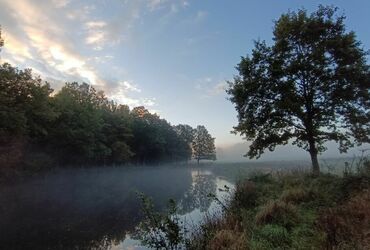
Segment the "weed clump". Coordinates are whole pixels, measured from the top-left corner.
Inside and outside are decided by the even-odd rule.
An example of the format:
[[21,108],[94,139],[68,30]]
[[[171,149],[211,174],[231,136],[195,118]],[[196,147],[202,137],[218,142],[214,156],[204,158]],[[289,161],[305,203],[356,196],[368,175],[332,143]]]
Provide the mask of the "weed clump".
[[306,191],[302,188],[296,188],[294,189],[290,189],[284,190],[280,198],[280,200],[284,201],[286,203],[298,204],[302,202],[308,201],[311,197],[310,198],[310,193]]
[[[284,227],[279,225],[273,224],[269,224],[258,228],[255,233],[255,235],[251,243],[252,248],[259,249],[276,249],[280,247],[286,247],[290,245],[290,240],[291,242],[290,236],[288,230]],[[264,248],[260,247],[264,246]]]
[[270,201],[257,212],[255,219],[257,225],[275,224],[283,226],[287,228],[291,228],[295,224],[297,223],[298,219],[296,208],[291,204],[287,203],[283,201],[278,200],[276,201]]
[[228,249],[233,250],[240,250],[248,248],[246,243],[247,241],[245,234],[242,232],[236,232],[232,230],[227,230],[221,229],[220,231],[216,232],[216,233],[207,246],[207,249],[218,250],[224,250]]
[[234,206],[238,207],[249,208],[255,207],[257,204],[258,195],[256,186],[254,182],[248,181],[243,181],[245,182],[241,182],[237,183],[236,190],[237,190],[234,196]]
[[338,207],[330,208],[321,211],[320,215],[317,221],[317,227],[325,233],[325,243],[327,247],[341,247],[345,246],[349,248],[358,249],[370,249],[370,190],[365,190],[342,205]]

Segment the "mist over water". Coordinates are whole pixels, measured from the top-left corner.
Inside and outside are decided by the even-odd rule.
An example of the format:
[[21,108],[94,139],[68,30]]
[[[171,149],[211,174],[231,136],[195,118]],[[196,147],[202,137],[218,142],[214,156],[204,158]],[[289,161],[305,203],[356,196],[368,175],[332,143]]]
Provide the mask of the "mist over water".
[[31,178],[21,183],[3,186],[0,192],[0,245],[6,249],[124,249],[129,246],[141,249],[139,242],[132,240],[129,236],[141,219],[141,208],[137,192],[141,192],[153,198],[154,204],[158,210],[164,209],[169,198],[176,199],[180,208],[180,212],[186,220],[196,224],[200,221],[204,212],[217,210],[217,205],[206,196],[210,193],[220,196],[224,195],[218,190],[225,185],[232,186],[232,183],[221,178],[211,170],[182,167],[167,166],[163,167],[100,168],[60,170],[41,176]]

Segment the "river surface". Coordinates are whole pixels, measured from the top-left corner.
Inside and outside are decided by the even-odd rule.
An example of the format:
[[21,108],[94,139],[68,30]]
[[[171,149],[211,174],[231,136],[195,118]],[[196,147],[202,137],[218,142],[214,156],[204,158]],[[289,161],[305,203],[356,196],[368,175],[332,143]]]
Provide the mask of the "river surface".
[[199,224],[206,212],[215,213],[220,209],[219,204],[207,196],[210,193],[215,194],[221,201],[231,194],[223,191],[225,185],[233,189],[233,182],[218,174],[210,168],[200,168],[165,166],[167,167],[133,167],[60,170],[41,176],[30,178],[20,183],[0,187],[0,249],[147,249],[132,237],[135,228],[142,219],[141,205],[136,192],[141,192],[153,198],[156,209],[160,210],[165,208],[170,197],[175,199],[180,208],[179,213],[184,220],[191,226]]

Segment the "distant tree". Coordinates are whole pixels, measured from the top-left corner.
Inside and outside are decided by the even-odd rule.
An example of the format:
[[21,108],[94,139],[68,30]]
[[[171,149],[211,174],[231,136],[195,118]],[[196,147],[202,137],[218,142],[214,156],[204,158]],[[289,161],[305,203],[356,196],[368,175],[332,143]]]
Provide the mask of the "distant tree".
[[0,51],[1,53],[1,49],[4,45],[4,40],[2,38],[2,28],[0,24]]
[[189,149],[188,145],[176,132],[173,126],[164,119],[162,119],[156,114],[150,113],[146,108],[141,106],[142,107],[135,107],[131,113],[133,121],[132,127],[133,131],[133,136],[131,144],[135,154],[134,158],[137,164],[145,164],[152,163],[156,164],[168,161],[182,161],[188,159]]
[[368,53],[363,50],[360,42],[356,40],[355,32],[346,32],[344,22],[345,17],[336,15],[337,8],[320,6],[316,12],[309,14],[304,10],[283,14],[275,24],[273,35],[274,44],[268,47],[265,42],[256,42],[251,56],[243,57],[237,67],[239,73],[229,85],[228,93],[237,110],[239,123],[233,130],[248,139],[253,141],[247,154],[250,158],[261,156],[266,148],[273,151],[278,144],[286,144],[294,138],[293,144],[306,150],[310,153],[314,174],[318,175],[320,171],[317,155],[326,149],[323,144],[327,141],[333,140],[339,143],[339,152],[344,152],[355,144],[359,145],[364,142],[369,142],[370,128],[370,71],[365,59]]
[[108,157],[105,157],[105,162],[119,164],[125,163],[129,161],[134,154],[130,146],[129,145],[129,141],[133,138],[132,129],[132,121],[130,115],[130,108],[126,105],[116,105],[114,102],[106,100],[106,101],[101,107],[100,111],[102,114],[103,124],[101,132],[99,137],[100,141],[110,149],[110,153]]
[[175,126],[174,127],[174,128],[176,132],[179,136],[186,144],[186,150],[187,158],[190,160],[192,156],[192,144],[194,137],[195,130],[190,126],[185,124],[180,124]]
[[194,159],[196,159],[199,165],[199,161],[204,159],[211,160],[216,160],[216,154],[214,140],[216,139],[212,137],[204,126],[199,125],[195,130],[193,142],[192,141],[193,155]]

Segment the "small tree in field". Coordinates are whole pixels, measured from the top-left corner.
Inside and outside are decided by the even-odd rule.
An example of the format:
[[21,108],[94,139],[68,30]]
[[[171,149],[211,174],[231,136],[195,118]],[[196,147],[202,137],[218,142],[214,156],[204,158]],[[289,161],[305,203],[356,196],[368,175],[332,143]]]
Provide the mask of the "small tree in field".
[[361,47],[361,43],[357,41],[353,32],[345,32],[344,15],[336,16],[337,8],[320,6],[316,12],[309,14],[304,10],[283,14],[275,23],[273,34],[273,45],[269,46],[264,42],[256,42],[251,55],[243,58],[237,67],[239,74],[229,84],[228,93],[237,110],[239,123],[234,129],[234,133],[239,133],[249,140],[253,140],[247,155],[251,158],[260,156],[267,149],[273,151],[277,145],[286,144],[292,140],[295,145],[304,149],[310,153],[314,174],[318,175],[320,171],[317,155],[326,149],[323,144],[328,141],[336,141],[339,145],[340,152],[345,152],[349,148],[369,141],[370,129],[370,101],[369,97],[370,83],[370,71],[366,61],[367,53]]
[[192,144],[193,152],[193,156],[195,160],[196,158],[198,165],[200,160],[204,159],[209,160],[216,160],[215,144],[214,143],[215,138],[212,138],[212,137],[204,126],[198,126],[195,130]]

